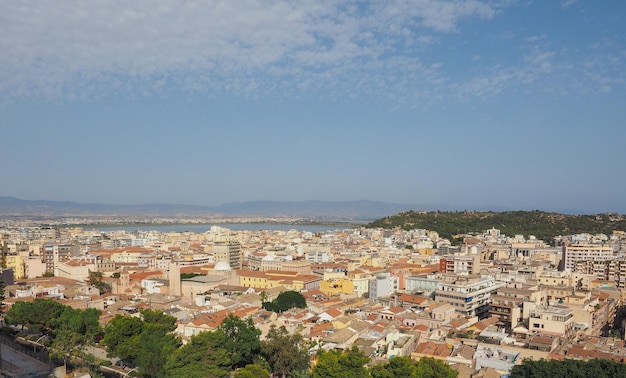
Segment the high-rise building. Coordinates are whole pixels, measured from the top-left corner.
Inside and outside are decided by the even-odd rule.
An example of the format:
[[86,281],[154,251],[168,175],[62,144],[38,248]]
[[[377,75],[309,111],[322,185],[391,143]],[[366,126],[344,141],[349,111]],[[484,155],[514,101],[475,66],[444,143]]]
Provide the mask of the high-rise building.
[[241,243],[234,241],[226,241],[222,242],[220,241],[214,243],[213,248],[213,252],[216,263],[220,261],[224,261],[228,263],[233,270],[242,268],[242,254]]
[[560,270],[564,270],[575,271],[576,263],[580,261],[590,260],[595,261],[604,261],[614,259],[614,253],[611,247],[598,244],[574,244],[572,245],[567,245],[563,246],[562,258]]

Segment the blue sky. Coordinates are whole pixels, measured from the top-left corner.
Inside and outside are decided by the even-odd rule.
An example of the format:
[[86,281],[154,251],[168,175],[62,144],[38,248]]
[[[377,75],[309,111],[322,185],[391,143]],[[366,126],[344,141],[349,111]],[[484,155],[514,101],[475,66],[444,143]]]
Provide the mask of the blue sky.
[[3,161],[1,194],[20,198],[123,204],[160,202],[210,205],[253,200],[366,200],[467,209],[534,209],[576,212],[626,212],[626,3],[622,1],[427,0],[362,2],[356,1],[101,1],[28,0],[0,2],[0,124]]

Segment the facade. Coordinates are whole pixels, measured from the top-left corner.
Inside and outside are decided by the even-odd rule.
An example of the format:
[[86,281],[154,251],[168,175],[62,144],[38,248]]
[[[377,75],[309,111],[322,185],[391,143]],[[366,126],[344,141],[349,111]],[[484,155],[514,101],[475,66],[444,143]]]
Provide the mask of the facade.
[[429,295],[436,291],[439,287],[440,281],[435,275],[428,274],[419,275],[409,276],[405,277],[406,290],[412,292],[422,292],[426,295]]
[[470,276],[472,277],[457,277],[450,281],[442,281],[440,288],[435,291],[435,300],[441,302],[449,303],[454,306],[456,311],[463,316],[477,316],[482,317],[486,316],[488,312],[491,294],[497,290],[500,285],[491,277]]
[[576,263],[583,260],[602,261],[610,260],[614,258],[613,248],[597,244],[574,244],[572,245],[567,245],[563,246],[562,257],[562,270],[574,271],[576,268]]
[[601,261],[585,260],[576,262],[575,267],[575,273],[586,274],[591,275],[594,279],[602,281],[614,282],[619,289],[626,289],[626,259],[622,258]]
[[25,264],[24,260],[22,256],[17,254],[13,254],[9,255],[4,255],[5,263],[4,267],[13,269],[15,277],[15,279],[22,279],[26,277],[25,268]]
[[573,311],[569,308],[558,306],[538,306],[530,313],[528,330],[532,333],[534,332],[568,338],[573,336],[574,332],[574,326]]
[[241,243],[234,241],[226,241],[222,242],[216,242],[213,246],[213,251],[215,262],[224,261],[228,262],[232,269],[241,269],[242,267],[243,253],[242,255]]
[[56,265],[54,273],[56,277],[68,278],[77,280],[82,281],[86,281],[89,279],[89,275],[90,271],[96,271],[97,269],[96,264],[94,263],[82,260],[65,260],[63,261],[59,261]]
[[54,273],[56,265],[59,261],[69,259],[72,254],[73,248],[72,244],[56,243],[46,243],[43,247],[43,259],[46,264],[46,271]]
[[465,274],[476,274],[480,273],[480,255],[476,254],[474,255],[470,254],[468,255],[448,255],[440,259],[440,272],[444,273]]

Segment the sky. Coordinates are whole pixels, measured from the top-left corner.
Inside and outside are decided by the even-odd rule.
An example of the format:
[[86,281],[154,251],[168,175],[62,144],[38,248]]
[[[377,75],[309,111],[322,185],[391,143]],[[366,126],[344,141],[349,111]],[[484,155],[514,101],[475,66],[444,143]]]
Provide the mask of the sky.
[[156,203],[210,205],[260,200],[287,201],[315,200],[338,201],[362,200],[463,209],[516,209],[592,213],[626,211],[626,1],[559,0],[267,1],[157,1],[153,0],[113,1],[20,0],[0,2],[0,150],[3,157],[0,195],[29,199],[112,204]]

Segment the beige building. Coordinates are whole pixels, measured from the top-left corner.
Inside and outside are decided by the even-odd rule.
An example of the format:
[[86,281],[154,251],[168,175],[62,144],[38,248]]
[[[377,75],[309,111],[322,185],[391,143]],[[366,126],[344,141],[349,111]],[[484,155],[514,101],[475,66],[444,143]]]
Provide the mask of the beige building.
[[491,294],[497,290],[501,285],[495,281],[492,277],[470,276],[447,276],[448,280],[442,281],[439,288],[435,292],[435,301],[449,303],[454,306],[456,311],[463,316],[485,315],[488,310],[490,301]]
[[538,306],[530,313],[529,322],[529,332],[534,332],[568,338],[574,335],[574,326],[573,311],[568,308],[560,306]]
[[58,262],[55,268],[55,273],[54,271],[56,277],[69,278],[76,280],[82,281],[86,281],[89,279],[89,275],[90,271],[96,271],[96,265],[90,262],[82,260],[66,260]]
[[242,262],[243,256],[240,242],[232,241],[219,241],[214,243],[212,250],[213,251],[214,259],[216,263],[222,261],[228,262],[230,267],[235,270],[242,268]]
[[614,259],[614,253],[612,247],[593,244],[575,244],[573,245],[567,245],[563,246],[562,257],[562,270],[574,271],[576,267],[576,263],[583,260],[602,261]]

